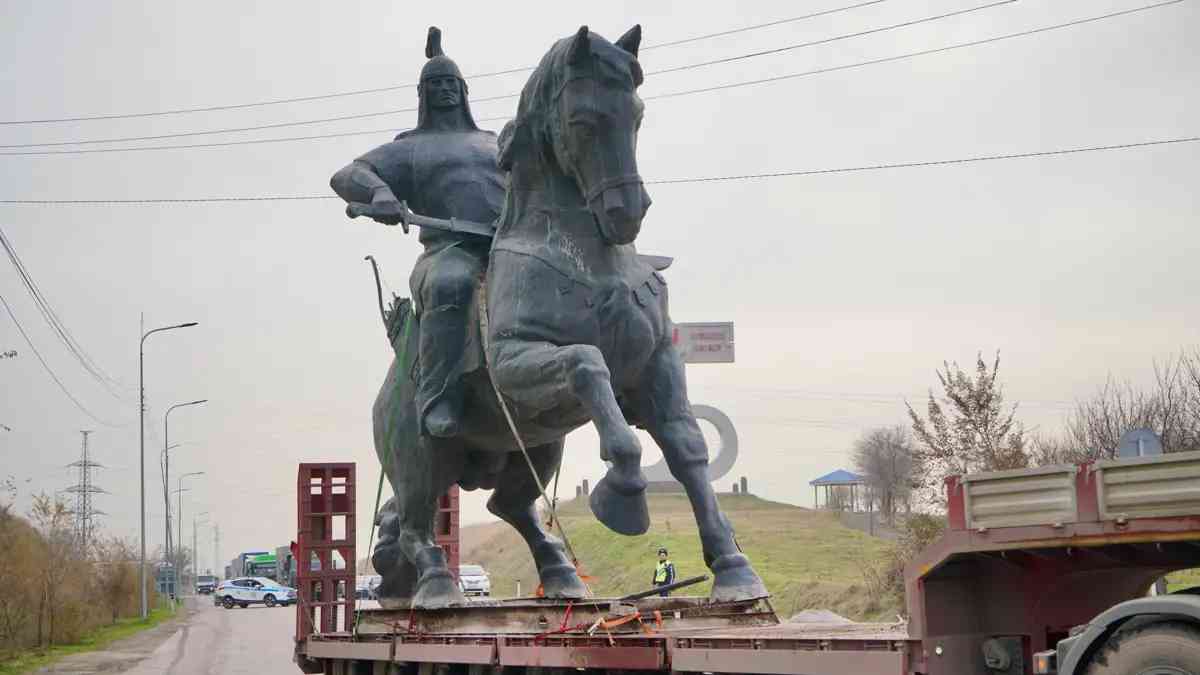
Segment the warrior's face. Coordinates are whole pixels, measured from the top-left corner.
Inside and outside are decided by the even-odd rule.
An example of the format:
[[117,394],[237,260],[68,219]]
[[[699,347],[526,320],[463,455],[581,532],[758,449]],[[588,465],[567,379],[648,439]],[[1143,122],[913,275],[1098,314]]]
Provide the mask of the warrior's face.
[[433,108],[439,110],[449,110],[459,107],[462,102],[462,94],[460,82],[457,77],[449,75],[440,75],[425,79],[422,83],[426,99]]

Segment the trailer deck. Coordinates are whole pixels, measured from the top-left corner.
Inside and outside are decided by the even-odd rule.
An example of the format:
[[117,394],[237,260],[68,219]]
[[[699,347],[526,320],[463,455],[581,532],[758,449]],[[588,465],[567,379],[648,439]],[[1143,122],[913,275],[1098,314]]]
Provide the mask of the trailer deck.
[[490,672],[487,668],[515,667],[614,670],[684,670],[720,673],[795,673],[815,669],[819,672],[859,672],[860,668],[885,672],[904,672],[909,637],[902,624],[801,624],[780,622],[767,599],[721,604],[697,597],[655,598],[633,602],[616,599],[591,599],[579,602],[538,599],[473,602],[467,606],[441,610],[359,609],[356,631],[311,635],[304,648],[308,659],[338,662],[348,659],[381,663],[427,663],[476,667],[468,672]]

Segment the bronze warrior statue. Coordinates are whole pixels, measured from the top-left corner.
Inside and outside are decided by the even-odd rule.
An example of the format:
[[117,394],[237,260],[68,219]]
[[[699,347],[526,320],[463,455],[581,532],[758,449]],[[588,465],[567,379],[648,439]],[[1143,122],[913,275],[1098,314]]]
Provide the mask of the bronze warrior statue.
[[[395,140],[370,151],[334,174],[330,185],[346,202],[370,204],[373,219],[392,225],[401,224],[401,200],[417,213],[443,218],[454,218],[490,224],[498,217],[504,197],[504,177],[497,165],[497,139],[494,133],[477,128],[467,100],[468,87],[456,63],[442,52],[440,30],[431,26],[426,47],[427,62],[420,73],[418,122],[416,128],[399,134]],[[469,342],[468,311],[487,261],[491,240],[477,235],[450,233],[426,228],[419,235],[425,250],[411,274],[410,285],[420,318],[420,341],[421,364],[417,403],[425,429],[434,436],[449,437],[458,433],[461,425],[463,391],[458,382],[465,370],[480,365],[465,348]]]
[[525,84],[516,114],[498,138],[475,127],[466,104],[466,86],[456,66],[441,53],[437,29],[432,29],[420,86],[419,126],[357,160],[333,176],[332,187],[348,202],[347,215],[366,215],[386,224],[420,225],[426,249],[411,277],[415,303],[399,299],[383,314],[395,355],[375,402],[373,416],[376,451],[395,494],[376,515],[381,534],[371,560],[383,578],[379,595],[386,604],[436,608],[465,602],[433,533],[438,498],[452,485],[492,490],[487,509],[514,527],[528,544],[546,598],[582,598],[589,593],[562,541],[546,530],[534,504],[561,464],[566,434],[590,422],[596,427],[608,471],[592,491],[588,504],[598,519],[616,533],[644,534],[650,525],[639,440],[630,427],[645,428],[661,449],[673,476],[685,487],[695,515],[716,602],[762,598],[767,591],[735,539],[708,480],[708,451],[688,399],[683,362],[673,343],[664,260],[639,255],[635,243],[651,201],[638,170],[636,150],[643,109],[637,90],[644,78],[637,54],[642,31],[637,25],[613,43],[583,27],[553,45]]

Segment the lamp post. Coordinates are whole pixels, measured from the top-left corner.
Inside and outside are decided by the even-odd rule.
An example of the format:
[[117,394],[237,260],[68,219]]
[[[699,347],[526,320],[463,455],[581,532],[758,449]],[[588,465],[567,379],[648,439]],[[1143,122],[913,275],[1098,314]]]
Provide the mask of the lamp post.
[[201,512],[193,516],[193,557],[194,577],[198,575],[200,567],[198,559],[197,536],[197,525],[203,523],[207,522],[207,520],[197,520],[201,516],[207,516],[210,512]]
[[187,491],[182,485],[184,479],[193,476],[204,475],[204,471],[184,473],[179,477],[178,500],[179,526],[178,543],[176,554],[177,564],[173,566],[176,591],[177,599],[181,591],[182,576],[180,568],[183,562],[181,554],[182,544],[182,530],[183,522],[182,499],[182,492]]
[[140,484],[140,560],[139,575],[141,619],[145,620],[148,616],[148,609],[145,574],[146,562],[146,532],[145,521],[146,517],[145,494],[145,441],[144,424],[145,402],[144,373],[144,345],[147,338],[152,334],[173,329],[197,326],[197,321],[153,329],[142,334],[139,343],[139,416],[140,438],[139,466]]
[[[172,411],[178,408],[206,403],[207,399],[202,399],[173,405],[168,408],[164,415],[164,445],[162,462],[163,464],[164,508],[166,513],[165,524],[166,557],[171,560],[171,518],[169,504],[169,449],[169,416]],[[179,525],[181,529],[183,524],[181,520]]]

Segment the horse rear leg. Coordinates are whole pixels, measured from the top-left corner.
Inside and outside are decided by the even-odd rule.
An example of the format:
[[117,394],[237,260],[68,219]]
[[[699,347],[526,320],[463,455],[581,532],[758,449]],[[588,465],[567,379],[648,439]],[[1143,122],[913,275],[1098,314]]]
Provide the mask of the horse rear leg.
[[669,343],[662,343],[647,366],[635,396],[635,403],[640,418],[661,450],[672,474],[684,487],[691,503],[700,533],[705,562],[713,572],[714,582],[710,597],[718,601],[744,600],[768,596],[766,588],[735,541],[732,526],[721,510],[708,478],[708,449],[688,401],[683,363],[677,350]]
[[[574,565],[566,554],[562,541],[545,530],[534,507],[540,493],[524,458],[511,457],[487,505],[489,511],[514,527],[526,541],[533,556],[545,597],[577,599],[587,597],[587,589],[579,577]],[[529,449],[529,454],[543,486],[550,481],[562,457],[563,440]]]
[[640,443],[626,421],[612,389],[610,372],[599,349],[591,345],[571,345],[560,347],[554,344],[505,340],[494,343],[491,361],[497,382],[504,395],[529,408],[539,411],[554,410],[573,397],[588,412],[599,433],[602,458],[611,463],[606,475],[597,484],[591,496],[590,505],[597,518],[609,528],[621,534],[632,535],[645,533],[650,525],[645,496],[646,482],[640,467],[641,455]]
[[414,450],[398,458],[396,477],[397,529],[397,545],[403,555],[415,569],[416,576],[415,591],[412,596],[412,606],[423,608],[440,608],[467,602],[447,565],[445,551],[436,544],[434,527],[438,500],[460,478],[466,454],[459,443],[421,435]]

